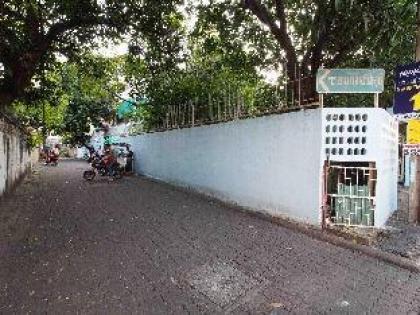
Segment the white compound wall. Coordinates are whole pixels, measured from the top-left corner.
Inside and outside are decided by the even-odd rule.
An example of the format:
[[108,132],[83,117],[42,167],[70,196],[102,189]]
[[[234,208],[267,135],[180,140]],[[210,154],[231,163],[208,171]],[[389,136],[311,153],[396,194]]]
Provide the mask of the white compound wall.
[[321,110],[310,110],[299,112],[235,121],[213,125],[148,134],[131,138],[132,148],[135,154],[136,170],[145,175],[175,184],[193,188],[226,201],[250,208],[265,211],[273,215],[284,214],[302,221],[318,224],[320,199],[319,190],[320,182]]
[[7,123],[0,119],[0,197],[7,191],[11,189],[26,172],[30,166],[31,162],[29,153],[26,142],[22,140],[21,134],[15,131],[15,128],[7,125]]
[[136,170],[144,175],[186,187],[190,187],[217,198],[259,211],[265,211],[273,215],[287,215],[298,220],[315,224],[321,224],[323,163],[328,158],[334,161],[348,161],[375,162],[378,169],[377,204],[375,226],[382,226],[390,214],[396,209],[397,195],[397,129],[389,114],[381,109],[332,109],[328,108],[303,111],[236,121],[206,126],[146,134],[129,138],[135,155]]

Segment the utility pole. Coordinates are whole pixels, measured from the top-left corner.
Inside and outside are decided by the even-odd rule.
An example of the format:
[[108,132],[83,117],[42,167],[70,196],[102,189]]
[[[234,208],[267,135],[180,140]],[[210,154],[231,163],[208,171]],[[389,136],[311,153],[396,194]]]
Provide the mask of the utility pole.
[[[418,224],[420,221],[420,156],[416,155],[414,159],[414,165],[415,173],[414,182],[410,185],[409,204],[409,221]],[[420,0],[417,0],[417,7],[416,30],[416,47],[415,51],[416,53],[415,58],[418,63],[420,60]]]

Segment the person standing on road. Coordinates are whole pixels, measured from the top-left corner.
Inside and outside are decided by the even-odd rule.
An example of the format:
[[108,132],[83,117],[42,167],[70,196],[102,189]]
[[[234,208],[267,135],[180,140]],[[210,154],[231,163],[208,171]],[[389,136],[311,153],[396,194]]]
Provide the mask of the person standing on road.
[[103,159],[104,164],[108,174],[113,177],[115,165],[117,161],[116,160],[110,147],[111,146],[104,145],[106,146]]
[[59,151],[60,147],[59,149],[59,144],[56,144],[52,150],[52,154],[56,156],[58,159],[58,157],[60,153],[60,149]]
[[126,148],[127,152],[126,155],[125,172],[128,173],[132,173],[133,171],[133,155],[134,155],[133,151],[131,151],[129,143],[128,145],[127,143]]

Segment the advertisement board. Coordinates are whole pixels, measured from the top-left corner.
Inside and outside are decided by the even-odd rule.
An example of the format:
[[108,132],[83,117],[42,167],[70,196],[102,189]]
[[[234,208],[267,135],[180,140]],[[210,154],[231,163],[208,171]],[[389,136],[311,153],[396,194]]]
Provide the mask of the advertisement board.
[[401,65],[396,68],[395,75],[395,86],[394,103],[393,110],[394,114],[401,115],[413,113],[420,113],[420,62],[416,62],[418,63],[414,63],[403,65]]

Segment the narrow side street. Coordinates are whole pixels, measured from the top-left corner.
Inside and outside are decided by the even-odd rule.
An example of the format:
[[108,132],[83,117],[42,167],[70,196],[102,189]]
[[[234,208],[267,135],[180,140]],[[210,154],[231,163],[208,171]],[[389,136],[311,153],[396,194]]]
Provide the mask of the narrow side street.
[[416,314],[420,312],[420,276],[357,253],[312,239],[307,236],[224,206],[196,195],[138,177],[125,177],[121,181],[108,183],[106,178],[98,178],[92,183],[82,181],[82,171],[89,166],[85,162],[67,161],[56,167],[41,167],[38,174],[25,181],[13,194],[0,201],[0,314],[51,313],[56,314],[73,313],[119,314],[127,313],[161,314],[210,313],[245,313],[280,314],[285,313]]

